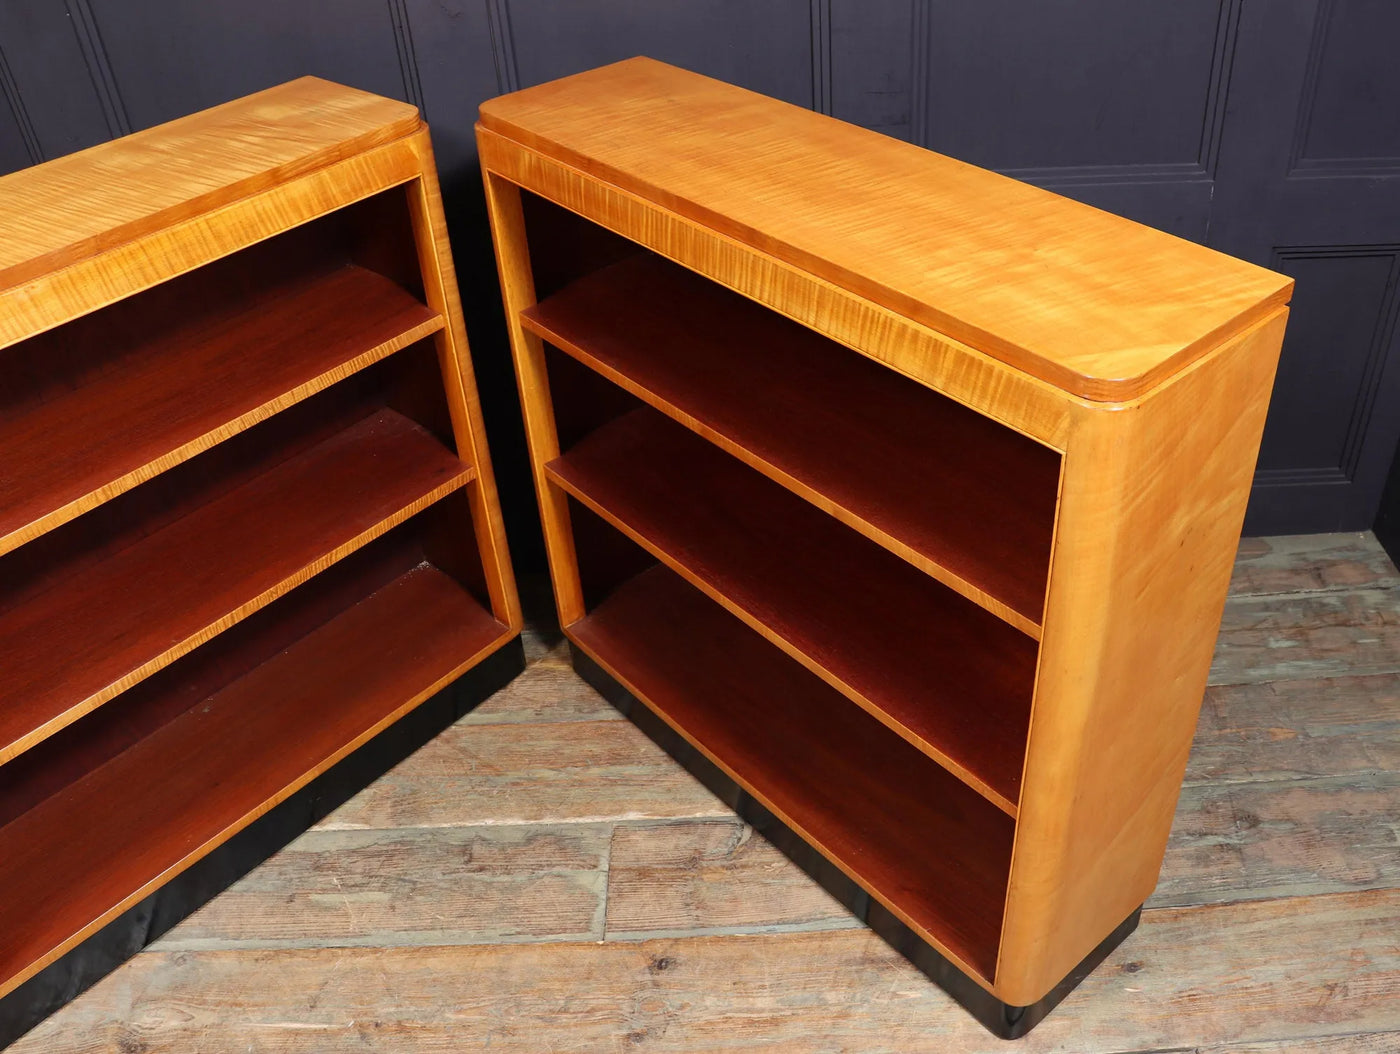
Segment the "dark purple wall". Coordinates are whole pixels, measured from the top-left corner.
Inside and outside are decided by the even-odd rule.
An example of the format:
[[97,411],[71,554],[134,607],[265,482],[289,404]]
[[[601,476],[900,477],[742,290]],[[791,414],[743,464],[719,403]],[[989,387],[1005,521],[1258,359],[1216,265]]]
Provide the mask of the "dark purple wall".
[[2,0],[0,18],[0,171],[12,170],[309,72],[418,103],[433,126],[494,450],[521,563],[538,562],[530,489],[470,134],[477,104],[492,95],[642,52],[991,167],[1296,276],[1298,289],[1247,526],[1254,533],[1368,528],[1375,517],[1400,431],[1400,299],[1400,60],[1400,4],[1392,0],[977,0],[246,0],[232,4],[158,0]]

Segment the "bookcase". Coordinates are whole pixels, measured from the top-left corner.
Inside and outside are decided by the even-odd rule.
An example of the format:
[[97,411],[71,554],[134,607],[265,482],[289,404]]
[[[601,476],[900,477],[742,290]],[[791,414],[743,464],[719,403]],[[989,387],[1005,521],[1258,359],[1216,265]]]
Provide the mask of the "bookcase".
[[427,130],[414,107],[309,77],[0,179],[0,626],[0,1021],[0,1046],[178,919],[521,668],[520,617],[475,391]]
[[1288,278],[975,167],[642,57],[503,96],[481,106],[478,141],[557,607],[579,671],[700,768],[717,772],[797,857],[855,887],[849,903],[997,1033],[1025,1033],[1130,931],[1157,878],[1212,654],[1285,323]]

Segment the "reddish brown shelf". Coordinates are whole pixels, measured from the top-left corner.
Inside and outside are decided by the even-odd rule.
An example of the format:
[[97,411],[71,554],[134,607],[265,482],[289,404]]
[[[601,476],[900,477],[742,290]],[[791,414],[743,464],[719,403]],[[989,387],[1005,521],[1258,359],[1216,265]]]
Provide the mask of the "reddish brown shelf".
[[552,480],[934,758],[1011,816],[1016,812],[1037,657],[1036,642],[655,411],[642,407],[604,426],[546,467]]
[[94,372],[75,390],[37,394],[31,403],[7,407],[0,424],[0,447],[6,454],[0,473],[0,555],[356,371],[442,328],[442,318],[390,279],[356,266],[345,266],[244,302],[237,308],[208,313],[120,350],[108,367]]
[[522,313],[523,322],[532,332],[736,455],[1032,636],[1039,636],[1060,472],[1060,454],[726,289],[649,254],[640,254],[584,277]]
[[32,598],[0,615],[0,763],[7,761],[297,585],[325,567],[472,479],[475,472],[415,423],[385,408],[334,434],[87,568],[78,568]]
[[1012,819],[664,567],[656,567],[627,582],[584,618],[568,628],[568,635],[609,673],[692,742],[765,805],[917,930],[988,979],[994,974],[1014,827]]
[[240,829],[484,657],[510,634],[451,578],[426,563],[400,576],[116,755],[26,810],[0,830],[0,994],[11,988]]

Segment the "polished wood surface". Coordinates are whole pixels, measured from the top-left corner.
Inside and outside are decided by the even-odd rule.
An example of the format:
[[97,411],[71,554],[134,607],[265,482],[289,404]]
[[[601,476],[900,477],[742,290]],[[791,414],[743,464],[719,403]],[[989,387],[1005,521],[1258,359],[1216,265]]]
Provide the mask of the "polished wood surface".
[[895,912],[942,948],[989,979],[993,971],[1013,824],[1010,818],[887,730],[666,569],[656,568],[629,582],[567,633],[594,659],[769,808],[882,898],[888,889]]
[[[1031,731],[998,983],[1016,998],[1040,990],[1074,965],[1108,915],[1144,902],[1156,883],[1207,678],[1287,315],[1282,308],[1196,365],[1151,402],[1122,415],[1088,415],[1066,455],[1065,480]],[[1086,689],[1083,671],[1094,670],[1094,683]]]
[[521,620],[472,373],[427,131],[413,107],[311,77],[0,179],[0,490],[0,928],[0,995],[11,990],[518,634]]
[[935,759],[1008,814],[1015,815],[1037,654],[1034,642],[931,581],[926,576],[649,409],[641,409],[603,427],[547,466],[548,476],[815,673]]
[[434,339],[457,450],[477,468],[477,485],[468,490],[471,514],[485,576],[491,608],[499,620],[518,633],[523,623],[478,393],[464,321],[441,194],[430,140],[426,129],[410,138],[410,146],[418,164],[418,177],[408,189],[408,203],[419,272],[423,279],[428,306],[443,315],[447,323]]
[[[62,377],[23,400],[17,386],[3,393],[4,416],[0,423],[0,449],[6,450],[6,471],[0,475],[0,555],[439,329],[442,319],[391,280],[351,265],[239,304],[235,309],[155,325],[156,335],[134,334],[127,350],[106,337],[98,363],[86,357],[83,374]],[[51,339],[35,346],[33,356],[49,355]],[[19,360],[21,348],[12,348],[6,358]],[[89,331],[95,342],[106,335]]]
[[1140,395],[1289,297],[1290,279],[1056,195],[801,108],[644,58],[635,58],[483,103],[481,125],[534,153],[544,155],[822,277],[1080,396],[1119,401]]
[[1057,454],[694,275],[650,255],[641,255],[585,277],[523,313],[525,327],[670,415],[1032,636],[1039,636],[1061,462]]
[[471,479],[474,473],[413,422],[384,410],[290,459],[272,465],[246,483],[55,584],[0,616],[0,764],[179,657]]
[[122,138],[119,145],[103,144],[0,179],[0,213],[6,217],[6,236],[0,244],[0,294],[119,245],[167,230],[182,220],[214,210],[411,134],[422,126],[417,110],[410,105],[312,77],[306,77]]
[[572,623],[584,614],[583,591],[578,572],[565,497],[545,482],[540,466],[558,456],[560,450],[549,393],[549,382],[542,341],[523,327],[521,313],[536,302],[534,276],[526,244],[525,223],[519,189],[483,170],[487,206],[496,247],[496,257],[529,453],[532,462],[542,528],[558,617],[561,623]]
[[[876,603],[857,572],[818,603],[815,584],[834,582],[826,530],[777,532],[712,485],[726,474],[659,441],[570,470],[625,424],[628,407],[575,372],[589,370],[746,464],[910,564],[998,617],[1036,651],[1027,737],[1004,734],[1006,710],[952,702],[979,696],[952,690],[935,706],[938,727],[983,728],[959,741],[1008,749],[965,766],[1015,821],[1014,850],[995,956],[968,974],[1010,1006],[1035,1004],[1145,900],[1159,871],[1257,451],[1291,291],[1291,280],[1016,182],[648,59],[633,59],[485,103],[478,133],[530,443],[557,596],[566,624],[604,609],[619,571],[607,572],[588,516],[599,515],[746,622],[760,638],[842,687],[853,707],[873,698],[837,673],[841,642],[941,638],[942,623],[900,624],[908,605]],[[927,677],[939,687],[877,708],[888,716],[984,675],[976,649],[941,640],[922,649],[950,657]],[[808,568],[811,590],[773,585],[792,567]],[[865,887],[897,911],[907,889]],[[884,729],[892,738],[911,730],[903,716]],[[569,240],[579,223],[593,224],[592,237]]]
[[[809,272],[753,250],[713,230],[528,150],[478,125],[477,135],[489,201],[505,202],[529,194],[587,217],[600,228],[621,236],[745,296],[963,404],[1051,447],[1061,450],[1071,424],[1072,409],[1061,390],[1029,375],[1005,369],[999,360],[834,285]],[[524,222],[508,227],[496,221],[492,231],[520,231],[498,241],[498,265],[524,252]],[[506,287],[509,315],[528,308],[536,300],[532,283],[528,295],[510,300],[510,287]]]
[[474,663],[500,639],[504,629],[449,577],[427,566],[410,571],[176,718],[0,829],[0,923],[8,934],[0,956],[0,993],[6,992],[90,932],[222,842]]
[[[135,240],[120,243],[56,271],[45,272],[27,283],[0,291],[0,347],[6,346],[178,277],[378,193],[420,177],[421,159],[410,136],[350,157],[289,182],[275,184],[263,192],[188,219]],[[5,181],[21,179],[22,172],[3,177]]]

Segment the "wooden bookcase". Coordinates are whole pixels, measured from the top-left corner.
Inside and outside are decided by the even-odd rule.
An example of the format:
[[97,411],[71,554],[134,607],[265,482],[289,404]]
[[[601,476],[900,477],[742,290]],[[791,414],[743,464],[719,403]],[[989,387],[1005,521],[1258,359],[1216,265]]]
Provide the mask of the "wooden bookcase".
[[[410,744],[384,731],[430,697],[444,719],[520,669],[520,617],[475,392],[427,131],[413,107],[310,77],[0,179],[0,621],[0,997],[0,1045],[153,934],[152,910],[167,924],[274,847]],[[238,834],[241,853],[224,853],[177,895],[179,877]]]
[[712,766],[867,895],[867,916],[907,950],[988,1026],[1008,1037],[1026,1031],[1131,930],[1156,881],[1212,653],[1287,313],[1289,279],[989,172],[648,59],[634,59],[505,96],[482,105],[478,139],[558,611],[581,672]]

